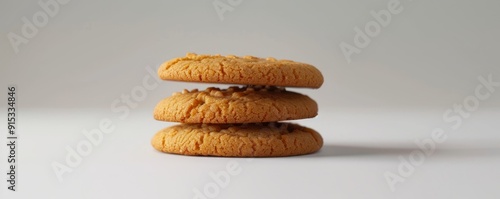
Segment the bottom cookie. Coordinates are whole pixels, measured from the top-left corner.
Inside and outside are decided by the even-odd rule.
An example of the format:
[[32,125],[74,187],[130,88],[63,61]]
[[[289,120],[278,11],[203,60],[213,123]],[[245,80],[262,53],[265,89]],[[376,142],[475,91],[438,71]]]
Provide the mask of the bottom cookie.
[[237,157],[260,157],[289,156],[306,154],[318,151],[323,146],[323,140],[320,134],[313,130],[296,124],[286,123],[257,123],[255,124],[182,124],[169,127],[158,132],[153,138],[151,142],[154,148],[162,152],[186,155],[218,156]]

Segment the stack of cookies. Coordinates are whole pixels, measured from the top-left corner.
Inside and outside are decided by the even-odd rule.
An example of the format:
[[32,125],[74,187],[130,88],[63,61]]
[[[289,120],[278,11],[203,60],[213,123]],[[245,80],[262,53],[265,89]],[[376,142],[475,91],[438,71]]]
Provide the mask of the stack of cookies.
[[201,90],[195,89],[190,91],[186,90],[176,93],[158,103],[154,111],[155,120],[183,123],[160,130],[152,139],[153,148],[163,152],[186,155],[249,157],[291,156],[312,153],[317,151],[323,146],[323,140],[320,134],[309,128],[295,124],[281,121],[316,117],[318,110],[317,103],[307,96],[294,92],[288,91],[283,87],[296,87],[319,88],[323,82],[323,77],[320,71],[311,65],[287,60],[277,60],[273,58],[259,58],[251,56],[240,57],[231,55],[226,56],[216,55],[200,55],[189,53],[184,57],[176,58],[166,62],[160,66],[158,72],[161,79],[165,80],[242,85],[225,88],[216,88],[212,87]]

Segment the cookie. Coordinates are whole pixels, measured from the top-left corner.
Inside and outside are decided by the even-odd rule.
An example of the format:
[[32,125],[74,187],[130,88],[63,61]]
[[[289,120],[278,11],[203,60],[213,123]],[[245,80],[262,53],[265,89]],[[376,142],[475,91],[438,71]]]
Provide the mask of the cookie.
[[191,53],[187,53],[185,57],[176,58],[166,62],[161,65],[158,71],[159,77],[164,80],[170,80],[196,82],[237,84],[250,85],[264,85],[290,87],[300,87],[319,88],[323,82],[323,77],[320,71],[312,65],[286,60],[278,60],[270,57],[265,59],[251,56],[240,57],[232,55],[225,56],[217,55],[199,55]]
[[151,143],[156,150],[168,153],[187,155],[218,156],[247,157],[260,157],[287,156],[307,154],[318,151],[323,146],[323,139],[317,132],[311,129],[294,124],[288,123],[259,123],[257,124],[182,124],[169,127],[158,132],[153,138]]
[[227,89],[209,88],[203,91],[193,90],[192,92],[185,90],[181,93],[174,93],[174,95],[165,99],[158,103],[154,110],[154,118],[161,121],[179,122],[186,123],[246,123],[269,122],[316,117],[318,110],[318,106],[316,102],[307,96],[297,93],[284,90],[284,88],[256,86],[248,86],[246,87],[231,87]]

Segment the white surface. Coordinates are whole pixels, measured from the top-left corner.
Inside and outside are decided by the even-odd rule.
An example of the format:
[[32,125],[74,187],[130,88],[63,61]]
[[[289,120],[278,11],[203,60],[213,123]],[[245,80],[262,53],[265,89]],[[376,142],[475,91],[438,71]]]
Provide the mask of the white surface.
[[[245,0],[226,13],[221,21],[213,5],[214,1],[229,2],[225,0],[193,1],[84,1],[70,0],[25,44],[20,44],[17,54],[7,38],[8,33],[22,34],[23,16],[29,20],[43,10],[37,1],[0,1],[0,122],[0,144],[5,142],[6,86],[15,84],[18,88],[19,170],[18,192],[6,191],[5,180],[0,180],[0,198],[194,198],[193,189],[201,189],[212,180],[209,173],[221,171],[234,159],[244,170],[232,178],[229,185],[220,191],[216,198],[488,198],[500,199],[500,91],[497,86],[488,99],[480,101],[478,109],[455,130],[443,118],[443,113],[473,94],[479,83],[478,78],[491,75],[494,82],[500,81],[498,50],[500,44],[499,1],[440,0],[432,1],[400,0],[403,11],[391,17],[391,21],[360,53],[353,55],[349,65],[338,45],[343,42],[353,44],[355,26],[361,28],[374,19],[370,12],[385,9],[392,0],[328,1],[287,1]],[[318,118],[296,121],[317,130],[325,137],[325,147],[318,153],[305,156],[255,159],[248,163],[246,159],[193,157],[164,154],[154,151],[149,142],[155,132],[170,124],[152,120],[152,110],[159,100],[185,88],[202,88],[216,85],[173,82],[161,82],[131,109],[131,114],[119,120],[121,113],[110,108],[114,102],[143,84],[144,78],[150,78],[150,84],[158,79],[146,69],[156,70],[160,62],[183,55],[187,52],[206,54],[231,54],[290,59],[315,65],[324,74],[325,82],[320,89],[293,89],[314,98],[321,108]],[[65,175],[60,183],[50,166],[55,161],[64,163],[67,145],[73,148],[85,138],[81,131],[97,128],[102,118],[109,118],[116,127],[72,172]],[[413,140],[429,138],[435,128],[442,128],[448,137],[445,143],[438,145],[438,150],[392,191],[384,178],[384,172],[398,172],[399,156],[408,157],[417,147]],[[4,143],[0,147],[0,173],[6,173],[6,151]]]
[[[477,111],[456,131],[451,131],[445,123],[440,122],[439,111],[372,112],[322,111],[318,118],[298,121],[302,124],[317,129],[325,137],[325,147],[317,154],[283,158],[258,158],[254,159],[236,158],[192,157],[164,154],[155,151],[149,144],[150,139],[156,131],[170,124],[154,121],[150,112],[136,111],[123,121],[119,120],[115,114],[98,111],[49,111],[40,109],[36,111],[21,111],[19,119],[22,124],[19,157],[19,181],[17,193],[2,191],[7,198],[194,198],[194,189],[202,190],[205,185],[213,181],[208,173],[222,171],[230,161],[236,161],[242,169],[240,174],[231,177],[228,186],[220,191],[217,198],[305,198],[313,196],[319,198],[498,198],[500,181],[500,140],[498,119],[500,115],[498,111]],[[97,127],[97,122],[102,118],[108,118],[114,121],[116,129],[113,133],[105,135],[103,142],[94,149],[72,173],[64,174],[62,183],[58,181],[51,167],[53,161],[64,162],[66,145],[72,147],[85,138],[80,132]],[[436,153],[426,159],[405,182],[397,184],[395,192],[391,191],[384,177],[386,171],[397,172],[400,155],[407,157],[414,150],[418,148],[412,140],[427,138],[434,127],[442,127],[449,137],[445,143],[439,144]]]

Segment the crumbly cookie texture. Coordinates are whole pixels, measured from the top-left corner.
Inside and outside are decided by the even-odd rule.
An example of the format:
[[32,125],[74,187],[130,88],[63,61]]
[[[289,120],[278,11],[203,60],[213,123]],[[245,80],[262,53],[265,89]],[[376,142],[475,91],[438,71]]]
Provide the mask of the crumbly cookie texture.
[[187,155],[218,156],[247,157],[260,157],[287,156],[307,154],[318,151],[323,146],[323,139],[317,132],[309,128],[289,123],[259,123],[255,124],[181,124],[166,128],[158,132],[153,138],[151,142],[154,148],[162,152]]
[[159,102],[154,110],[154,118],[161,121],[179,122],[186,123],[246,123],[269,122],[316,117],[318,110],[318,105],[314,100],[305,95],[293,92],[287,91],[285,89],[271,86],[248,86],[246,87],[231,87],[227,89],[209,88],[203,91],[199,91],[196,89],[191,91],[185,90],[181,93],[175,93],[171,96]]
[[161,65],[158,71],[159,77],[164,80],[188,81],[193,82],[220,83],[252,85],[265,85],[295,87],[300,87],[319,88],[323,83],[323,77],[320,71],[312,65],[286,60],[278,60],[274,58],[261,58],[250,56],[239,57],[232,55],[223,56],[219,55],[199,55],[192,53],[187,53],[185,57],[176,58],[166,62]]

